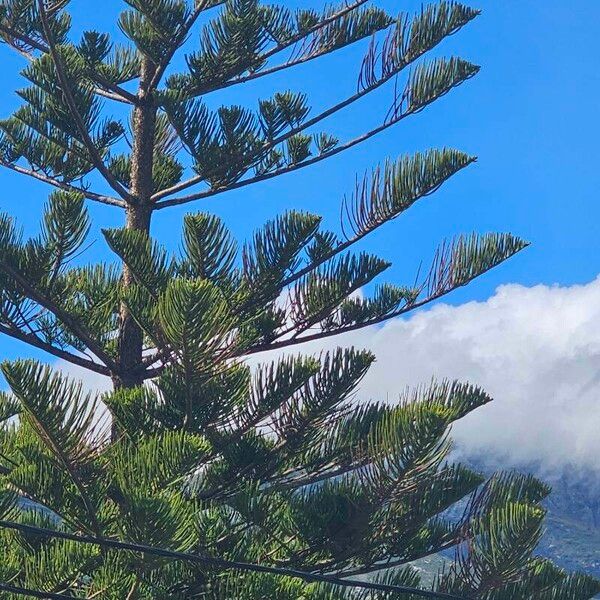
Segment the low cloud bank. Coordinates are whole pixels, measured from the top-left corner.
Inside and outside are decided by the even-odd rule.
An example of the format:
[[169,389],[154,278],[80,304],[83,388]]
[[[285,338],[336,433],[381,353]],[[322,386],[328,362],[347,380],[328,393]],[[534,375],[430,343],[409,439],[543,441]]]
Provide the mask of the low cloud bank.
[[563,287],[504,285],[486,302],[473,302],[459,306],[440,305],[407,319],[390,322],[381,328],[342,338],[343,342],[372,349],[378,358],[359,392],[359,399],[394,399],[404,387],[429,382],[432,377],[464,380],[483,386],[494,398],[494,402],[473,413],[455,426],[453,436],[460,450],[483,461],[500,457],[516,465],[537,462],[550,469],[571,466],[599,469],[600,443],[600,278],[586,285]]

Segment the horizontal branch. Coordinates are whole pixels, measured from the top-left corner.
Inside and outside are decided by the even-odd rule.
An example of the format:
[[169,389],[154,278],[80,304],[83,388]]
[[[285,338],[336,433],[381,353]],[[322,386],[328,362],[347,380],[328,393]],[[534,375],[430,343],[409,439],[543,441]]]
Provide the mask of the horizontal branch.
[[[313,165],[325,160],[366,141],[414,113],[408,112],[390,120],[375,128],[341,145],[337,146],[331,150],[304,161],[284,167],[272,172],[262,174],[225,186],[218,188],[213,188],[185,196],[164,200],[156,204],[155,209],[160,210],[172,206],[182,205],[194,201],[209,198],[220,194],[238,189],[296,171]],[[197,177],[197,183],[201,182],[203,178]]]
[[[359,330],[388,321],[423,307],[433,302],[446,296],[456,290],[468,284],[472,281],[482,276],[493,268],[498,265],[494,264],[483,270],[474,277],[469,280],[426,297],[420,301],[409,304],[400,309],[363,322],[345,326],[329,331],[321,331],[304,337],[287,339],[273,342],[261,346],[257,346],[241,353],[238,357],[242,357],[274,350],[279,350],[308,342],[317,341]],[[281,333],[278,337],[292,333],[295,329],[291,328]]]
[[108,538],[97,538],[1,520],[0,527],[14,531],[108,548],[134,552],[196,564],[229,570],[268,574],[283,577],[287,577],[313,583],[325,583],[346,588],[355,588],[388,592],[400,594],[410,594],[425,598],[453,600],[466,600],[463,596],[406,586],[402,586],[348,579],[342,579],[332,575],[325,575],[288,568],[281,568],[239,561],[231,561],[210,556],[168,550],[146,545],[120,541]]
[[75,365],[96,373],[107,376],[111,376],[111,371],[105,366],[83,358],[65,350],[56,347],[51,344],[44,341],[32,333],[27,333],[22,331],[16,327],[11,327],[6,325],[0,324],[0,334],[4,334],[8,336],[44,351],[49,354]]
[[65,191],[80,193],[87,199],[111,206],[125,207],[127,205],[122,201],[113,197],[95,193],[84,188],[63,182],[44,174],[45,173],[0,160],[0,166],[4,167],[17,173],[31,177],[52,186]]

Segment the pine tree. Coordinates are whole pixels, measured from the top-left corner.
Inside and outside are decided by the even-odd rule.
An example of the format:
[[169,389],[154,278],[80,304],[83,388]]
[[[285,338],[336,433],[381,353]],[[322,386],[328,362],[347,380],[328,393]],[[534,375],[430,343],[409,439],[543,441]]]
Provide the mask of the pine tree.
[[[441,245],[427,275],[408,288],[382,284],[368,297],[356,296],[390,265],[354,245],[401,214],[476,159],[454,149],[434,150],[388,161],[359,182],[344,203],[342,231],[325,230],[319,216],[292,210],[269,222],[239,248],[225,224],[212,213],[194,213],[184,217],[181,252],[173,256],[149,233],[154,212],[261,182],[325,160],[414,115],[476,74],[477,67],[459,58],[418,60],[474,19],[479,12],[451,0],[433,3],[414,15],[391,16],[362,0],[317,11],[262,4],[255,0],[128,0],[118,23],[127,43],[115,44],[109,35],[90,30],[74,40],[67,0],[1,0],[0,33],[4,42],[26,58],[21,108],[0,123],[1,166],[53,187],[37,235],[26,240],[10,215],[0,217],[0,332],[67,362],[113,379],[114,391],[99,397],[59,372],[30,359],[2,364],[11,391],[0,396],[0,597],[108,599],[357,599],[434,597],[491,599],[588,599],[600,589],[591,577],[567,574],[534,554],[543,527],[545,486],[531,477],[506,472],[487,480],[448,459],[450,424],[491,400],[479,387],[455,382],[440,382],[406,395],[397,405],[355,402],[353,394],[374,359],[370,353],[346,348],[316,356],[294,355],[295,346],[382,322],[437,300],[506,260],[526,245],[509,234],[469,235]],[[356,91],[321,112],[311,111],[306,94],[283,91],[249,106],[208,107],[206,96],[310,61],[362,41],[366,48]],[[379,125],[353,139],[340,140],[321,128],[327,119],[390,81],[396,81],[391,107]],[[124,213],[125,227],[102,232],[116,260],[92,265],[82,262],[92,224],[86,202],[107,204]],[[451,548],[456,553],[429,587],[410,563]],[[246,359],[274,349],[281,353],[251,369]],[[176,57],[188,42],[194,46],[180,74]]]

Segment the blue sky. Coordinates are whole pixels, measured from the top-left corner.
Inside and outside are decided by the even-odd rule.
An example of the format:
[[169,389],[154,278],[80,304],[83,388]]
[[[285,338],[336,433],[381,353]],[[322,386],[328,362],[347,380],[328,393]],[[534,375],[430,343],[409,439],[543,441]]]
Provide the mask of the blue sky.
[[[421,261],[427,262],[439,240],[459,232],[510,231],[533,242],[531,249],[447,300],[452,303],[487,299],[501,283],[573,285],[593,280],[600,270],[596,259],[600,245],[600,171],[598,164],[600,70],[596,67],[600,49],[600,4],[595,0],[546,0],[479,0],[484,14],[466,29],[443,44],[437,54],[458,54],[483,66],[479,76],[423,112],[353,150],[307,170],[197,204],[159,213],[152,233],[174,247],[183,213],[198,210],[217,211],[240,237],[248,236],[261,222],[290,207],[321,213],[332,228],[337,226],[341,197],[352,191],[355,173],[361,173],[388,157],[434,147],[451,146],[478,155],[478,163],[456,177],[433,197],[427,198],[400,219],[376,233],[363,246],[395,263],[386,278],[397,283],[410,283]],[[281,89],[304,90],[317,111],[335,98],[343,98],[354,90],[364,44],[251,87],[208,99],[213,103],[251,102]],[[13,213],[28,230],[34,229],[47,193],[46,187],[0,169],[0,210]],[[381,119],[392,96],[390,86],[328,123],[328,130],[342,136],[361,131]],[[115,0],[98,3],[87,0],[72,0],[75,28],[115,31],[114,17],[125,3]],[[23,62],[2,45],[2,86],[0,90],[0,114],[5,117],[18,104],[13,90],[23,84],[17,73]],[[86,256],[92,261],[107,258],[97,227],[121,224],[122,216],[116,209],[92,207],[97,241]],[[392,11],[417,9],[421,2],[388,0],[375,3]],[[0,342],[2,358],[31,352],[3,338]],[[322,6],[322,2],[310,1],[301,5]]]

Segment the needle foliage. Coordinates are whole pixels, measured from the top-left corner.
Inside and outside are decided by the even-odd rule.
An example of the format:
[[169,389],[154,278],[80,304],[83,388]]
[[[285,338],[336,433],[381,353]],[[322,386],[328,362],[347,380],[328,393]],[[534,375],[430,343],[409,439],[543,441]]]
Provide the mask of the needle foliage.
[[[248,0],[124,0],[115,36],[91,29],[76,37],[67,0],[1,0],[0,38],[24,59],[21,107],[0,122],[0,165],[46,184],[50,192],[37,235],[26,238],[9,214],[0,216],[0,333],[113,381],[113,391],[99,396],[62,373],[31,359],[1,364],[10,392],[0,394],[0,597],[240,600],[365,600],[445,596],[484,600],[585,600],[600,590],[598,582],[582,574],[568,574],[534,554],[543,528],[545,486],[529,476],[501,472],[488,480],[449,459],[451,424],[491,401],[482,389],[462,382],[438,382],[404,395],[397,403],[359,402],[354,394],[374,359],[370,352],[344,348],[316,355],[300,355],[295,347],[373,325],[419,308],[467,284],[525,248],[525,242],[509,234],[468,234],[441,244],[429,269],[411,285],[372,284],[390,265],[357,244],[437,190],[476,159],[456,149],[431,150],[389,160],[359,180],[342,202],[342,227],[327,229],[319,216],[296,209],[284,212],[239,244],[222,220],[209,212],[189,212],[182,224],[180,251],[172,255],[150,231],[153,214],[219,195],[318,164],[415,115],[478,73],[478,67],[458,57],[431,57],[429,53],[472,21],[479,11],[451,0],[433,1],[415,14],[388,14],[365,0],[314,10]],[[306,94],[283,90],[252,105],[220,105],[208,96],[307,63],[318,73],[319,58],[352,45],[365,49],[355,88],[317,109]],[[337,139],[327,121],[389,82],[392,93],[375,126],[347,139]],[[124,215],[125,226],[102,232],[115,260],[89,264],[90,203],[101,203]],[[411,563],[446,549],[450,558],[431,586],[425,584]]]

